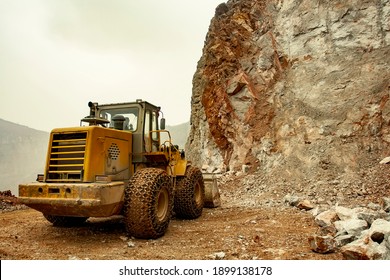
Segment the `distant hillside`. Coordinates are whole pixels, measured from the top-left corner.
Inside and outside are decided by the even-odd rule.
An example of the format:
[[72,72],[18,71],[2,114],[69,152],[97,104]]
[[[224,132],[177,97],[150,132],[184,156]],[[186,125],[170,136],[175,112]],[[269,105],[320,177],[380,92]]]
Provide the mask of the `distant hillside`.
[[[35,181],[37,173],[43,173],[48,142],[49,133],[29,128],[29,127],[17,124],[1,119],[0,120],[0,191],[11,190],[13,194],[18,195],[18,184],[28,182]],[[174,126],[166,126],[170,132],[173,142],[183,149],[190,129],[189,122]]]
[[172,140],[175,145],[179,145],[179,147],[183,150],[185,145],[189,134],[190,128],[190,123],[188,122],[174,126],[171,126],[167,125],[166,129],[171,132],[170,133],[172,138]]
[[38,173],[42,173],[44,168],[49,133],[29,128],[29,127],[17,124],[1,119],[0,120],[0,191],[10,189],[13,194],[17,195],[17,187],[19,183],[34,181]]

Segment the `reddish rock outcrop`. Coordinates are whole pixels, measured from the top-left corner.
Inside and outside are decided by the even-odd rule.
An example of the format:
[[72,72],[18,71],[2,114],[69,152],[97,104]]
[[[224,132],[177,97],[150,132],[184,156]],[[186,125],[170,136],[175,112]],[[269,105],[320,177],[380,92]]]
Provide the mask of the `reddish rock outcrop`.
[[390,83],[390,0],[367,1],[350,0],[346,1],[319,1],[305,0],[297,1],[231,0],[218,6],[215,16],[211,21],[203,50],[193,81],[191,130],[187,145],[188,156],[198,165],[208,167],[209,171],[241,170],[243,165],[250,166],[250,171],[279,176],[280,178],[309,179],[319,176],[333,178],[339,176],[350,179],[364,175],[364,170],[374,165],[390,153]]

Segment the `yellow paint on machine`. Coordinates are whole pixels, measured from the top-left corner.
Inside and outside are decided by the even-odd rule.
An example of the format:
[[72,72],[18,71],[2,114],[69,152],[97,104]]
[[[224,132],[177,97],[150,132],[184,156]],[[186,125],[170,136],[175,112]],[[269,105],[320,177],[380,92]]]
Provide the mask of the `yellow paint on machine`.
[[87,216],[102,217],[107,217],[113,215],[120,214],[123,203],[124,186],[124,182],[98,183],[77,183],[51,184],[35,182],[19,186],[19,200],[30,207],[49,215],[70,216],[78,216],[83,217]]

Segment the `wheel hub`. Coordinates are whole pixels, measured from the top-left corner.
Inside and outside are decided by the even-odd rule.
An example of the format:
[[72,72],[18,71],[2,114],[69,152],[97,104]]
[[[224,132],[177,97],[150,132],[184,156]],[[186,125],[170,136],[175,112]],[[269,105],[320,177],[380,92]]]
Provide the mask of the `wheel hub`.
[[200,182],[196,183],[194,193],[195,199],[195,203],[198,205],[200,205],[202,200],[202,196],[200,183],[198,183]]
[[157,218],[161,221],[166,217],[168,211],[169,205],[169,196],[168,191],[166,188],[162,188],[159,193],[157,201],[156,209],[157,214]]

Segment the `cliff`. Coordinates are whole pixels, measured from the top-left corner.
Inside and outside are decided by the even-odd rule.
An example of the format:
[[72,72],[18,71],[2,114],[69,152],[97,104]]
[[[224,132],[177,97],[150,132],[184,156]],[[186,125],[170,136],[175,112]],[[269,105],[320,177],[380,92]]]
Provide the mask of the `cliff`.
[[390,154],[390,106],[389,101],[390,87],[390,0],[357,0],[335,1],[304,0],[296,1],[231,0],[219,5],[211,22],[201,57],[193,81],[191,131],[186,145],[189,157],[196,164],[212,171],[244,171],[285,179],[303,180],[344,178],[357,179],[365,176],[365,171],[378,165],[379,161]]

